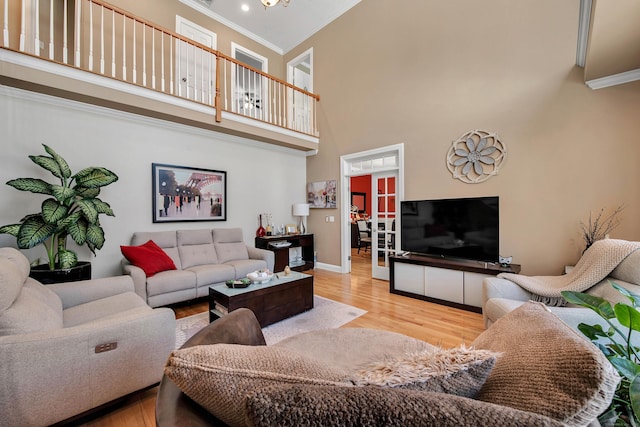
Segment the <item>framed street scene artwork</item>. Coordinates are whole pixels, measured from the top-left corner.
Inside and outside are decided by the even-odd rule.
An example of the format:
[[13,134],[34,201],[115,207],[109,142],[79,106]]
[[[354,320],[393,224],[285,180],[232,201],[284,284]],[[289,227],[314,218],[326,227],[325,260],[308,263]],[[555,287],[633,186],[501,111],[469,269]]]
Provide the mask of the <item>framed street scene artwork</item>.
[[153,198],[153,223],[192,221],[226,221],[227,202],[226,189],[226,172],[222,171],[152,163]]

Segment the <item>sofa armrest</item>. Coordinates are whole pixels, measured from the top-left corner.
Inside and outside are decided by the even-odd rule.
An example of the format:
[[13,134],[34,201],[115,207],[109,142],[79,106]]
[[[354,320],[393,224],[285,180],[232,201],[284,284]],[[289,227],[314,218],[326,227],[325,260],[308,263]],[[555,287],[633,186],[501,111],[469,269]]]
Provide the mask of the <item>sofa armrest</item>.
[[134,291],[133,280],[127,276],[116,276],[112,277],[47,285],[52,290],[60,297],[64,309],[92,301],[127,292]]
[[[175,317],[172,310],[139,307],[114,316],[73,327],[26,334],[4,336],[0,338],[0,376],[3,380],[0,389],[0,411],[3,415],[3,425],[49,425],[90,409],[132,392],[157,383],[161,378],[164,364],[175,344]],[[95,353],[96,345],[117,342],[117,347],[109,351]],[[32,404],[37,395],[38,405]]]
[[527,301],[531,299],[531,293],[525,290],[515,283],[505,279],[493,277],[483,279],[483,303],[492,298],[502,298],[523,301]]
[[147,302],[146,277],[144,270],[130,263],[124,258],[121,263],[122,269],[124,275],[129,275],[133,281],[135,294],[137,294]]
[[252,259],[257,259],[264,260],[267,264],[267,268],[269,271],[273,271],[275,263],[275,255],[273,251],[247,246],[249,258]]

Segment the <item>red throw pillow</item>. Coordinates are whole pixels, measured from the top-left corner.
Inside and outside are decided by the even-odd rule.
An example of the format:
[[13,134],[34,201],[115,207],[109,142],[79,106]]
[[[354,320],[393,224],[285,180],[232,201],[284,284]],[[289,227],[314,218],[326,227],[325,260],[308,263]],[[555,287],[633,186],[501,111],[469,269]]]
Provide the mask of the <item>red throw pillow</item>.
[[173,261],[156,243],[151,240],[139,246],[120,246],[122,253],[130,263],[144,270],[148,278],[159,272],[169,270],[176,270],[176,267]]

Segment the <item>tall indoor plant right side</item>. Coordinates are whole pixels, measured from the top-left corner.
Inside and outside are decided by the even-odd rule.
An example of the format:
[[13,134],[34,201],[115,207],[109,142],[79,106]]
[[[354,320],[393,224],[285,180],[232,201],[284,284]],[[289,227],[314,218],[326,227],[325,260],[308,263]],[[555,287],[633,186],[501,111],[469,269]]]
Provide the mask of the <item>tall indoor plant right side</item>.
[[[640,296],[615,283],[610,282],[612,286],[629,300],[630,304],[617,303],[613,307],[610,302],[602,298],[581,292],[567,291],[562,292],[563,297],[570,303],[593,310],[609,325],[607,331],[600,325],[589,325],[582,323],[578,325],[578,329],[598,347],[616,369],[622,378],[615,393],[614,398],[608,410],[599,417],[600,423],[604,426],[640,426],[640,348],[635,346],[632,341],[633,333],[640,332]],[[620,325],[627,329],[621,329]],[[617,320],[618,324],[612,321]]]

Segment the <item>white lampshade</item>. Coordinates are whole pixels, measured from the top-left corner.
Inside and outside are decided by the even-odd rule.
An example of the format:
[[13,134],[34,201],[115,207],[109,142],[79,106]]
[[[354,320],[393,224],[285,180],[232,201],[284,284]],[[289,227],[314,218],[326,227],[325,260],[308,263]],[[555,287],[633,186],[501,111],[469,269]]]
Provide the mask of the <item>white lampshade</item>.
[[309,204],[293,204],[292,207],[292,215],[295,216],[308,216],[309,214]]

